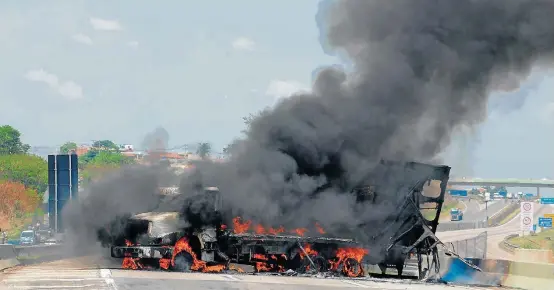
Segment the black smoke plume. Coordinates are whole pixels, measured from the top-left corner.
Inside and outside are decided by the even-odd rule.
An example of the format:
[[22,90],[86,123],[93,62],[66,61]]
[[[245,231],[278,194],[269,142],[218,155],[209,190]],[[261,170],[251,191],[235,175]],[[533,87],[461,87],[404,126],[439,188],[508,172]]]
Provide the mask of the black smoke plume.
[[[449,143],[452,133],[460,126],[474,126],[486,118],[488,96],[495,90],[515,87],[528,75],[534,64],[551,64],[554,56],[554,1],[505,1],[440,1],[436,0],[396,1],[323,1],[318,17],[320,26],[325,31],[328,51],[346,54],[353,65],[349,71],[334,67],[323,69],[317,74],[311,94],[300,94],[284,100],[252,121],[244,139],[234,149],[228,163],[207,165],[194,175],[183,180],[180,191],[187,192],[199,184],[220,187],[229,213],[248,216],[263,223],[281,223],[296,227],[317,220],[333,228],[356,227],[391,209],[376,208],[362,213],[353,210],[352,196],[340,194],[362,183],[380,159],[433,162]],[[322,191],[314,198],[316,191]]]
[[[437,157],[450,142],[451,134],[460,126],[474,127],[486,118],[488,96],[495,90],[512,89],[527,77],[534,65],[552,65],[554,53],[554,0],[461,0],[451,1],[429,0],[345,0],[322,2],[317,18],[322,32],[326,51],[347,57],[350,65],[344,69],[336,66],[319,70],[310,94],[299,94],[283,100],[251,122],[244,139],[237,142],[227,163],[198,164],[196,172],[181,179],[180,190],[184,196],[205,186],[218,186],[222,193],[227,222],[233,216],[240,215],[266,225],[307,226],[318,220],[331,233],[340,233],[369,224],[378,227],[384,223],[392,209],[384,206],[358,209],[353,196],[345,193],[363,183],[381,159],[407,161],[438,162]],[[183,206],[185,201],[173,200],[172,207]],[[103,208],[94,208],[94,212],[103,212]]]

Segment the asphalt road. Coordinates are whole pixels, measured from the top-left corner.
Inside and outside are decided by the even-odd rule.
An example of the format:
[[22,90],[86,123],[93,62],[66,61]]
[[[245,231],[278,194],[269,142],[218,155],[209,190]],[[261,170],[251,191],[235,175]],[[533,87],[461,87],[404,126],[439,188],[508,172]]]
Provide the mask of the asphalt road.
[[[514,260],[514,255],[501,249],[498,245],[506,236],[520,232],[520,216],[519,214],[506,224],[495,227],[466,230],[449,231],[445,232],[437,232],[437,237],[444,243],[469,239],[473,238],[486,231],[488,236],[487,241],[487,258],[494,259]],[[535,219],[541,216],[545,213],[550,213],[554,212],[554,205],[545,205],[535,204]]]
[[[471,222],[482,221],[486,220],[487,212],[489,217],[490,217],[501,210],[510,203],[509,201],[501,200],[496,200],[488,203],[487,210],[485,204],[481,204],[474,199],[470,200],[472,201],[466,200],[462,201],[463,204],[465,204],[466,208],[464,212],[463,220],[460,222]],[[452,222],[455,223],[460,221],[450,221],[450,219],[446,219],[440,223],[448,223]]]
[[420,289],[431,290],[454,289],[484,289],[464,286],[450,286],[394,280],[375,279],[371,280],[304,277],[269,276],[265,275],[239,274],[220,274],[182,273],[155,271],[139,271],[101,268],[100,265],[87,266],[72,259],[23,267],[17,267],[0,274],[0,289],[93,289],[97,290],[110,289],[154,290],[161,289],[199,289],[276,290],[327,289],[331,290],[360,288],[390,290],[397,289],[415,290]]

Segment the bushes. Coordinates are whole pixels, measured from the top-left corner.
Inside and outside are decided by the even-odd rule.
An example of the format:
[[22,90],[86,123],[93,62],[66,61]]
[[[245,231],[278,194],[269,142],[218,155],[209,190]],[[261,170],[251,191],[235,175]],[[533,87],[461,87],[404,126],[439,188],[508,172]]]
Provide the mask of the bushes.
[[41,198],[34,189],[27,188],[21,183],[9,181],[0,181],[0,216],[4,218],[9,222],[12,223],[16,220],[23,219],[36,211],[41,202]]

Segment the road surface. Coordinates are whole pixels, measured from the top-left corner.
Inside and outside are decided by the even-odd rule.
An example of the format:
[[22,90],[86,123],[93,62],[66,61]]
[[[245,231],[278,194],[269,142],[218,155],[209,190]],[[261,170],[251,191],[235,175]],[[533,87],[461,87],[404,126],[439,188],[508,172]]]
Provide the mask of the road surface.
[[[505,206],[509,205],[509,201],[502,200],[498,200],[492,201],[488,203],[488,208],[489,209],[485,210],[486,207],[484,203],[482,204],[473,198],[471,201],[467,200],[460,201],[465,205],[463,220],[460,222],[471,222],[482,221],[486,220],[487,212],[489,217],[490,217],[502,210]],[[452,221],[448,218],[440,222],[443,223],[458,223],[461,221]]]
[[[514,256],[513,254],[503,250],[499,247],[499,243],[507,236],[511,234],[515,234],[520,232],[520,217],[519,214],[506,224],[495,227],[453,231],[441,232],[437,232],[437,237],[443,241],[444,243],[469,239],[473,238],[486,231],[488,236],[487,241],[487,258],[494,259],[514,260]],[[534,204],[535,213],[534,216],[536,220],[545,213],[549,213],[554,212],[554,205],[546,205]]]
[[[0,289],[93,289],[97,290],[108,289],[131,289],[135,290],[180,289],[225,289],[248,290],[314,290],[357,289],[363,288],[388,290],[397,289],[415,290],[470,289],[484,289],[464,286],[450,286],[394,280],[375,280],[317,278],[313,277],[296,277],[236,274],[231,273],[227,274],[182,273],[155,271],[139,271],[115,269],[107,269],[98,264],[87,266],[83,266],[82,262],[69,259],[61,261],[46,263],[30,266],[13,268],[4,273],[0,273]],[[495,287],[489,289],[500,289]]]

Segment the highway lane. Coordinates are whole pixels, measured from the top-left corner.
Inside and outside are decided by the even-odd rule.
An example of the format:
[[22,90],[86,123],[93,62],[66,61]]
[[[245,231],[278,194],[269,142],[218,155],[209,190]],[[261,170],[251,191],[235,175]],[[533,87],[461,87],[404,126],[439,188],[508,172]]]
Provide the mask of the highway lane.
[[[487,210],[485,204],[480,203],[474,199],[470,200],[461,200],[461,202],[465,207],[464,214],[462,222],[471,222],[482,221],[486,220],[487,212],[489,217],[490,217],[499,212],[506,206],[509,205],[510,201],[498,200],[492,201],[488,203]],[[443,223],[455,223],[459,221],[452,221],[448,218],[440,222]]]
[[76,262],[69,259],[65,260],[24,267],[16,267],[4,273],[0,273],[0,289],[94,289],[98,290],[111,289],[155,290],[160,289],[203,289],[272,290],[297,290],[306,289],[310,290],[323,289],[327,290],[360,288],[390,290],[396,289],[415,290],[420,289],[431,290],[454,289],[484,289],[464,286],[449,286],[396,280],[331,278],[275,276],[263,275],[241,274],[230,273],[222,274],[184,273],[156,271],[139,271],[102,268],[108,264],[101,265],[93,263],[85,267],[82,262]]
[[[487,258],[496,259],[503,259],[512,260],[514,259],[514,255],[501,249],[498,245],[506,236],[520,232],[520,216],[519,214],[506,224],[495,227],[475,229],[441,232],[437,232],[437,237],[445,243],[473,238],[486,231],[488,236],[487,241]],[[535,204],[535,219],[541,216],[545,213],[550,213],[554,211],[554,205],[545,205]]]

